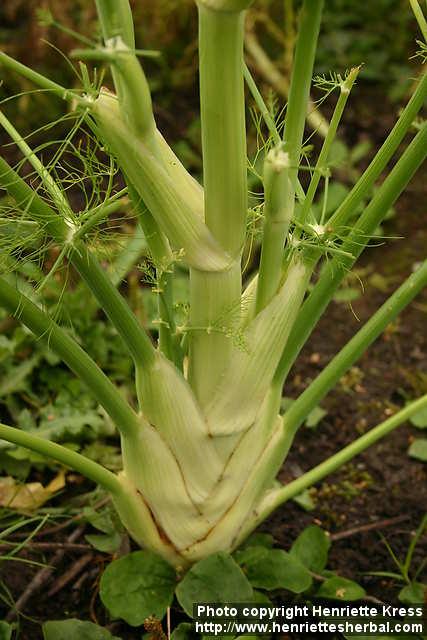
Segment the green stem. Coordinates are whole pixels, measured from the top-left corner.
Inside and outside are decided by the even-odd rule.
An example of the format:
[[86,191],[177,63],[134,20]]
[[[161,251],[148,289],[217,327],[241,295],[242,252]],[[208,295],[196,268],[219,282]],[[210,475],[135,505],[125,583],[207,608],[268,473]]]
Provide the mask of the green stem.
[[45,188],[48,192],[56,208],[63,217],[63,221],[68,228],[68,232],[64,233],[67,238],[68,234],[74,234],[75,228],[74,217],[73,212],[62,190],[52,177],[49,172],[20,134],[4,114],[0,110],[0,124],[9,135],[18,147],[26,159],[33,167],[40,178]]
[[135,230],[134,234],[123,247],[113,262],[108,267],[110,278],[114,286],[118,287],[123,280],[130,271],[137,263],[141,256],[146,255],[148,248],[145,236],[139,225],[138,225]]
[[81,96],[76,91],[69,90],[62,86],[14,59],[3,52],[0,52],[0,64],[24,77],[36,85],[47,91],[51,92],[61,99],[69,101],[76,101],[83,106],[88,106],[89,104],[88,100]]
[[269,131],[275,145],[277,146],[280,144],[281,140],[280,134],[278,133],[274,119],[270,113],[260,92],[246,64],[244,66],[244,77],[250,91]]
[[300,21],[286,114],[284,136],[284,151],[287,156],[287,167],[283,177],[284,185],[280,185],[281,180],[277,178],[277,192],[281,192],[279,197],[273,198],[279,206],[270,207],[268,200],[275,188],[266,191],[267,216],[264,231],[263,247],[261,259],[259,289],[257,293],[257,310],[261,309],[276,291],[280,279],[281,269],[280,260],[287,237],[289,225],[293,218],[298,179],[298,172],[312,75],[323,5],[323,0],[304,0],[300,16]]
[[30,212],[31,217],[50,235],[61,242],[66,242],[67,230],[63,221],[46,202],[41,199],[10,166],[0,155],[0,185],[15,201],[19,209]]
[[[291,81],[286,116],[284,137],[285,141],[284,150],[278,149],[271,151],[266,160],[264,174],[265,200],[265,218],[256,305],[256,311],[259,312],[269,301],[276,292],[280,282],[284,247],[290,225],[294,212],[299,164],[314,61],[323,5],[323,0],[305,0],[301,11],[298,37],[295,55],[295,61]],[[277,160],[274,164],[271,159],[279,154],[283,157],[280,170]]]
[[248,8],[254,0],[198,0],[199,6],[208,8],[213,11],[220,12],[241,12]]
[[159,327],[159,349],[171,361],[180,366],[181,362],[178,352],[178,346],[175,334],[176,328],[173,313],[173,268],[171,264],[168,270],[157,269],[157,279],[158,283],[157,287],[158,307],[159,318],[160,322]]
[[44,312],[40,309],[21,293],[8,284],[4,279],[0,277],[0,306],[7,310],[11,315],[24,324],[38,337],[47,341],[49,346],[68,366],[79,378],[87,384],[90,390],[111,417],[119,430],[125,435],[133,436],[139,429],[139,422],[138,417],[119,392],[96,364],[78,344]]
[[[110,50],[105,48],[93,48],[91,49],[75,49],[70,53],[70,57],[79,59],[82,60],[106,61],[104,62],[114,63],[117,54]],[[130,48],[128,52],[124,52],[120,55],[135,55],[150,58],[157,58],[161,55],[159,51],[151,50],[132,50]]]
[[418,0],[409,0],[411,5],[412,10],[416,19],[425,41],[427,42],[427,22],[422,10],[419,5]]
[[131,9],[128,0],[95,0],[98,14],[101,24],[104,37],[107,40],[120,36],[127,47],[130,49],[135,49],[135,40],[133,22]]
[[291,406],[286,413],[284,419],[286,440],[283,444],[285,457],[295,433],[302,424],[308,415],[335,386],[341,378],[366,351],[369,347],[385,329],[418,294],[427,284],[427,260],[415,272],[410,275],[400,287],[396,290],[334,358],[330,362]]
[[173,255],[168,241],[134,187],[129,182],[129,194],[136,212],[155,266],[158,283],[157,300],[160,323],[159,328],[159,348],[165,354],[167,358],[178,364],[180,359],[177,352],[178,348],[173,336],[175,330],[173,308]]
[[296,176],[299,163],[311,83],[315,56],[324,0],[304,0],[300,15],[300,20],[293,68],[290,86],[288,104],[286,113],[284,137],[286,148],[290,156],[290,160]]
[[329,126],[327,135],[324,142],[316,163],[306,196],[298,216],[298,221],[304,224],[307,220],[318,186],[321,176],[326,174],[329,155],[331,147],[336,135],[337,129],[347,102],[350,92],[359,72],[359,68],[353,68],[346,79],[341,81],[340,86],[340,94]]
[[170,158],[173,153],[161,151],[162,139],[157,135],[157,142],[160,149],[160,161],[156,156],[140,138],[136,136],[122,118],[117,99],[103,90],[94,104],[93,114],[97,124],[92,123],[97,135],[102,137],[108,147],[117,158],[122,170],[143,199],[160,228],[168,238],[175,249],[181,252],[180,256],[189,264],[204,271],[215,271],[225,269],[230,265],[230,258],[222,249],[203,220],[203,201],[202,194],[182,167],[178,167],[178,172],[167,169],[165,165],[166,155]]
[[42,455],[53,459],[85,476],[85,477],[102,486],[112,494],[120,494],[122,490],[122,486],[115,475],[100,465],[80,454],[65,447],[19,429],[0,424],[0,439],[7,441],[26,448]]
[[326,308],[340,283],[348,271],[353,265],[387,212],[400,195],[407,185],[415,172],[427,155],[427,124],[422,129],[411,142],[377,192],[359,220],[341,247],[343,251],[349,251],[352,257],[342,255],[330,260],[323,268],[319,280],[303,306],[284,351],[273,380],[273,385],[279,398],[285,377],[316,324]]
[[112,73],[114,82],[120,105],[120,110],[125,121],[136,135],[140,135],[153,153],[157,156],[158,152],[155,136],[156,128],[152,106],[150,90],[143,70],[134,52],[135,48],[135,42],[132,12],[128,0],[95,0],[107,50],[111,57]]
[[240,310],[241,282],[240,257],[245,238],[247,206],[247,181],[243,61],[243,35],[244,13],[240,11],[221,12],[199,3],[199,36],[200,92],[205,203],[205,222],[220,246],[234,259],[230,269],[216,273],[192,269],[190,276],[190,327],[205,327],[205,331],[191,331],[190,336],[189,379],[199,401],[203,404],[209,400],[231,357],[233,346],[231,337],[239,320]]
[[[262,116],[275,145],[276,146],[280,145],[281,141],[281,138],[273,118],[270,113],[260,92],[257,87],[255,82],[246,64],[244,66],[244,77],[253,98]],[[305,193],[299,180],[297,180],[296,189],[296,194],[299,201],[303,202],[305,198]]]
[[427,99],[427,74],[424,73],[415,91],[392,130],[368,167],[356,183],[350,192],[328,222],[328,227],[332,229],[339,229],[340,226],[345,225],[353,213],[362,201],[370,192],[376,181],[398,148],[403,138],[410,128],[418,113]]
[[173,255],[167,237],[160,229],[157,223],[143,201],[141,197],[132,184],[128,180],[128,189],[132,204],[144,234],[154,262],[157,267],[167,268],[173,260]]
[[199,5],[199,38],[200,92],[206,223],[223,248],[235,258],[240,254],[245,238],[247,203],[247,184],[243,57],[243,32],[244,14],[240,12],[223,13],[205,8]]
[[73,239],[76,242],[84,238],[89,232],[103,221],[113,214],[123,209],[126,204],[127,203],[121,200],[115,199],[111,202],[104,202],[88,211],[83,223],[74,234]]
[[202,406],[209,402],[218,383],[223,373],[227,369],[233,353],[233,337],[240,323],[241,269],[239,258],[233,264],[229,270],[215,273],[209,273],[194,269],[190,270],[190,313],[189,356],[188,379],[198,399]]
[[108,207],[113,204],[117,202],[117,200],[121,200],[121,204],[125,204],[127,201],[126,197],[128,193],[128,189],[129,188],[125,187],[120,190],[106,198],[105,200],[98,205],[87,211],[79,214],[79,219],[86,221],[88,218],[98,214],[99,210],[101,210],[105,207]]
[[264,211],[264,220],[262,246],[257,287],[255,312],[259,313],[270,301],[277,291],[282,277],[282,268],[285,242],[291,221],[289,214],[292,208],[289,204],[289,198],[294,198],[293,192],[289,177],[290,172],[289,161],[289,154],[283,151],[282,146],[276,147],[269,152],[264,162],[264,192],[265,196]]
[[148,366],[155,360],[155,350],[149,338],[133,313],[124,297],[121,295],[97,260],[83,243],[75,243],[70,252],[70,260],[94,295],[116,329],[130,352],[136,364]]
[[411,403],[403,409],[345,447],[339,452],[290,483],[274,492],[267,508],[262,510],[259,516],[257,523],[265,519],[274,509],[332,473],[371,446],[386,435],[406,421],[415,414],[427,408],[427,394],[417,400]]

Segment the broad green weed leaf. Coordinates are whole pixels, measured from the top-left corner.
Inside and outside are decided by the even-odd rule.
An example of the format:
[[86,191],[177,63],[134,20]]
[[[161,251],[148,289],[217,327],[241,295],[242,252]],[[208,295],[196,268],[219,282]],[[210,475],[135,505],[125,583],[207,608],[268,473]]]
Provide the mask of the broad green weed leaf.
[[416,438],[411,444],[408,450],[408,455],[413,458],[419,460],[423,462],[427,462],[427,438]]
[[398,595],[399,600],[403,603],[408,604],[419,604],[425,602],[425,598],[427,594],[427,585],[415,581],[410,584],[402,588]]
[[120,640],[120,638],[112,635],[108,630],[88,621],[83,621],[76,619],[68,619],[70,620],[52,621],[45,622],[42,627],[43,631],[44,640]]
[[286,589],[294,593],[301,593],[307,590],[312,584],[312,579],[308,570],[294,557],[282,550],[278,549],[267,549],[263,547],[253,547],[241,552],[237,560],[241,563],[248,578],[253,587],[270,590],[281,588]]
[[235,552],[233,556],[236,561],[240,566],[253,563],[266,557],[266,551],[267,547],[261,546],[248,546],[247,548],[240,549]]
[[178,586],[176,593],[179,603],[191,618],[193,614],[193,603],[198,602],[215,602],[219,603],[234,602],[247,602],[253,600],[253,590],[242,570],[229,554],[223,552],[219,552],[208,557],[195,564],[188,572]]
[[316,504],[309,489],[307,489],[302,492],[293,498],[293,501],[297,504],[303,509],[308,512],[314,510],[316,506]]
[[[322,407],[318,405],[309,413],[305,421],[306,427],[311,428],[315,428],[321,420],[328,413]],[[281,401],[281,413],[285,414],[287,410],[291,407],[295,400],[292,398],[284,396]]]
[[178,625],[171,633],[171,640],[193,640],[196,636],[193,626],[193,624],[183,622]]
[[40,360],[40,355],[36,355],[13,367],[8,369],[8,375],[4,379],[0,385],[0,397],[4,397],[12,393],[25,389],[28,383],[28,377],[38,364]]
[[274,539],[271,534],[265,533],[259,532],[261,533],[254,533],[243,543],[239,549],[240,550],[247,549],[245,548],[249,547],[259,546],[267,548],[272,548],[274,544]]
[[95,549],[104,553],[112,553],[116,552],[119,547],[121,543],[121,535],[116,531],[109,534],[101,535],[93,534],[89,534],[84,537]]
[[418,428],[422,429],[427,428],[427,409],[422,409],[422,410],[416,413],[409,419],[412,424],[413,425]]
[[290,555],[299,561],[308,569],[318,573],[322,571],[326,567],[330,545],[330,540],[326,533],[319,527],[315,525],[311,525],[305,529],[298,537],[293,544],[290,551]]
[[320,421],[327,415],[327,411],[326,411],[321,407],[317,405],[309,414],[305,422],[306,427],[312,429],[316,428]]
[[146,618],[153,615],[158,619],[162,619],[167,609],[171,604],[176,583],[176,577],[173,568],[157,555],[148,551],[136,551],[112,562],[103,573],[100,584],[100,595],[101,599],[113,618],[120,618],[126,621],[130,626],[141,626]]
[[365,590],[358,584],[348,579],[338,576],[334,576],[322,583],[316,594],[316,597],[336,600],[353,601],[363,598],[366,594]]

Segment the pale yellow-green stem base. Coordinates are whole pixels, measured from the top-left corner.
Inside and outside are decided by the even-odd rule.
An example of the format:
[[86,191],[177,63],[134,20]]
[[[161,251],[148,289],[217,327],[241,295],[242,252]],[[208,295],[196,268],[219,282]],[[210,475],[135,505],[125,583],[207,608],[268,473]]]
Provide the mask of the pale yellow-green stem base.
[[188,377],[191,386],[194,391],[199,403],[203,407],[211,400],[212,396],[229,364],[235,342],[238,338],[238,330],[241,312],[240,304],[241,290],[241,270],[239,257],[227,271],[217,272],[206,272],[192,269],[190,275],[190,343]]

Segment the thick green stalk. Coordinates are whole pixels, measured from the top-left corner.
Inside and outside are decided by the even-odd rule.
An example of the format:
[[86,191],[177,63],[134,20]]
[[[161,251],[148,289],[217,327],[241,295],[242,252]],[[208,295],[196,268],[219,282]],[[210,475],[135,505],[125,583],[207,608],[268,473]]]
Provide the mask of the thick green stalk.
[[350,92],[359,72],[359,68],[353,68],[350,72],[346,79],[341,81],[340,86],[340,94],[332,116],[327,135],[324,142],[316,163],[306,196],[298,216],[298,221],[304,224],[307,220],[317,189],[320,179],[329,170],[327,165],[331,147],[336,135],[337,129],[346,105]]
[[243,58],[243,34],[244,12],[236,10],[224,12],[199,3],[199,45],[200,91],[205,205],[205,221],[214,237],[233,260],[229,269],[220,273],[208,273],[204,271],[193,269],[190,276],[190,317],[189,380],[202,406],[208,401],[230,359],[233,348],[232,337],[240,317],[241,276],[240,257],[245,238],[247,205],[247,182]]
[[417,413],[427,408],[427,394],[412,402],[403,409],[345,447],[340,451],[295,480],[284,486],[271,492],[259,506],[255,520],[251,522],[250,529],[245,531],[245,536],[252,530],[280,505],[294,497],[332,473],[374,444]]
[[290,161],[289,154],[283,151],[283,144],[269,151],[264,162],[264,220],[262,245],[257,287],[255,312],[259,313],[270,301],[278,290],[282,276],[284,251],[284,245],[291,221],[290,214],[292,208],[288,198],[294,198],[290,177]]
[[235,340],[238,336],[238,329],[240,321],[241,273],[240,259],[237,259],[228,271],[212,273],[191,269],[190,274],[190,322],[188,379],[201,405],[204,406],[210,401],[223,373],[227,368],[235,348]]
[[427,124],[411,142],[379,189],[343,244],[341,249],[352,254],[352,258],[340,256],[330,260],[323,268],[319,280],[303,306],[282,356],[273,380],[273,384],[279,400],[284,380],[302,347],[332,298],[339,284],[365,247],[378,225],[383,219],[387,212],[403,191],[415,172],[424,160],[427,154]]
[[245,114],[243,67],[243,33],[244,13],[240,12],[223,13],[199,6],[199,43],[200,93],[205,203],[205,219],[208,226],[225,251],[234,257],[240,255],[245,237],[247,202]]
[[[186,170],[162,136],[158,130],[155,131],[155,144],[152,146],[156,153],[156,157],[163,162],[169,174],[174,181],[180,183],[180,188],[181,192],[185,193],[185,200],[190,203],[193,209],[202,209],[203,205],[203,189],[191,175]],[[44,90],[51,91],[60,98],[66,100],[71,103],[76,102],[82,107],[86,109],[85,114],[88,115],[93,107],[93,98],[82,96],[61,86],[35,71],[1,52],[0,53],[0,64],[18,73]],[[87,123],[91,124],[90,118]],[[131,107],[135,110],[138,107]],[[113,76],[115,72],[113,66]]]
[[196,0],[200,6],[205,7],[218,12],[233,12],[242,11],[248,8],[252,4],[253,0]]
[[124,342],[136,363],[143,366],[148,366],[154,361],[155,350],[150,340],[123,296],[119,292],[97,260],[82,242],[73,245],[69,254],[70,260],[86,284],[94,294],[100,305],[114,326]]
[[156,126],[152,106],[151,96],[147,80],[137,57],[126,45],[120,37],[106,41],[106,46],[111,50],[113,57],[112,62],[113,76],[123,118],[133,133],[141,137],[153,153],[158,154],[156,138]]
[[98,14],[101,24],[104,37],[107,40],[117,37],[121,37],[126,46],[130,49],[135,49],[135,42],[132,12],[128,0],[95,0]]
[[[323,0],[305,0],[301,11],[298,37],[295,56],[295,62],[291,80],[284,132],[284,149],[277,149],[268,155],[264,166],[265,218],[256,305],[256,312],[261,311],[276,292],[281,280],[283,252],[288,232],[294,213],[299,164],[314,61],[323,5]],[[280,155],[281,161],[277,161]]]
[[[116,157],[122,170],[145,203],[160,228],[183,259],[193,267],[207,271],[226,270],[230,264],[230,258],[221,247],[203,220],[203,197],[197,198],[197,208],[195,208],[194,185],[185,176],[180,180],[170,172],[164,161],[163,153],[160,160],[144,142],[142,138],[134,135],[121,116],[117,98],[108,92],[102,91],[93,106],[92,115],[97,122],[93,126],[97,135],[101,137],[106,145]],[[190,188],[192,197],[187,197]]]
[[60,445],[44,439],[36,435],[27,433],[23,430],[0,424],[0,439],[7,441],[26,448],[45,456],[49,457],[74,470],[96,483],[100,485],[113,494],[118,494],[121,490],[121,484],[117,477],[112,473],[99,464],[72,450]]
[[419,4],[418,0],[409,0],[413,12],[416,19],[425,41],[427,42],[427,21]]
[[21,293],[7,283],[5,279],[0,278],[0,306],[18,320],[24,324],[38,337],[47,341],[49,346],[88,387],[98,401],[114,421],[120,432],[127,436],[132,436],[139,430],[139,422],[138,417],[119,392],[95,363],[77,343],[44,312],[40,309]]
[[235,348],[229,365],[205,409],[205,416],[211,435],[227,435],[236,434],[251,427],[255,421],[269,389],[283,347],[286,343],[297,316],[312,273],[312,265],[303,261],[296,253],[289,262],[285,279],[279,291],[270,302],[247,326],[242,334],[240,348]]
[[284,139],[286,146],[286,150],[289,154],[291,165],[294,169],[295,182],[299,163],[306,116],[315,56],[324,0],[304,0],[300,15],[299,28],[292,74],[285,122]]

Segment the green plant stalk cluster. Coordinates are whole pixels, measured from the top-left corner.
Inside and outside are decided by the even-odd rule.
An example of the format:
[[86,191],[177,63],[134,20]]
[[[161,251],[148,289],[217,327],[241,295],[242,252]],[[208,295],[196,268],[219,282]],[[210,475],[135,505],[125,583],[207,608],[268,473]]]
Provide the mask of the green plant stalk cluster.
[[[427,154],[427,126],[421,126],[372,198],[370,192],[409,130],[427,97],[427,76],[423,73],[409,102],[382,147],[339,208],[329,219],[315,218],[312,207],[322,176],[329,180],[328,155],[358,69],[338,83],[340,94],[306,194],[298,181],[302,153],[305,120],[323,4],[321,0],[303,1],[282,141],[243,60],[243,29],[248,0],[199,0],[200,85],[204,189],[187,172],[156,127],[147,80],[137,58],[129,0],[96,0],[105,45],[81,56],[110,63],[115,91],[71,92],[0,52],[0,62],[62,99],[74,102],[95,136],[119,166],[140,225],[128,249],[139,253],[148,249],[156,270],[159,320],[159,340],[155,346],[117,289],[120,278],[102,267],[87,244],[87,232],[114,211],[116,194],[87,212],[80,223],[60,185],[2,113],[0,122],[38,176],[40,188],[34,189],[0,157],[0,185],[15,202],[17,218],[35,223],[42,234],[59,245],[116,329],[134,362],[138,409],[133,408],[76,341],[7,277],[0,277],[0,306],[48,344],[84,383],[112,419],[121,435],[123,470],[117,475],[65,448],[6,425],[0,425],[0,437],[53,458],[83,474],[109,491],[122,521],[139,545],[152,549],[176,567],[184,567],[219,550],[230,551],[276,507],[338,468],[426,405],[426,396],[416,401],[293,482],[278,488],[275,479],[298,429],[317,404],[427,282],[427,261],[414,272],[330,363],[283,416],[278,414],[283,383],[299,352],[344,277]],[[247,222],[247,199],[244,77],[257,103],[273,139],[264,164],[263,234],[258,275],[242,293],[242,260]],[[190,273],[190,313],[187,327],[176,327],[173,288],[175,263],[183,263]],[[123,275],[134,260],[122,254],[118,271]],[[362,200],[370,200],[360,217],[349,225]],[[309,296],[312,274],[319,265],[320,274]],[[296,199],[302,204],[296,217]]]

